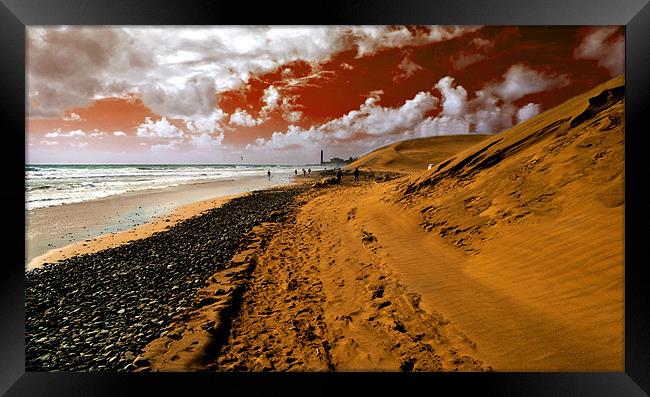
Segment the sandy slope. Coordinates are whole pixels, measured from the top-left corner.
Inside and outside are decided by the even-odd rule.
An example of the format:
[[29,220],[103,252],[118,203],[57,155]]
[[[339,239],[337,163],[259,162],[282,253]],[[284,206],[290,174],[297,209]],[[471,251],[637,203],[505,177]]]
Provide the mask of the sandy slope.
[[392,197],[398,203],[421,213],[422,228],[469,255],[457,268],[458,276],[451,279],[447,290],[433,301],[471,337],[475,337],[483,357],[498,370],[622,370],[624,346],[624,127],[623,80],[621,76],[524,123],[460,153],[437,169],[399,184]]
[[377,149],[371,152],[350,164],[347,168],[361,167],[361,170],[368,169],[384,171],[394,171],[408,173],[419,173],[427,169],[428,164],[437,164],[461,151],[486,139],[488,135],[454,135],[450,136],[438,136],[402,141]]
[[[398,370],[597,371],[621,371],[624,367],[624,239],[624,179],[623,80],[621,76],[503,133],[488,138],[464,149],[431,171],[386,181],[364,171],[361,183],[345,175],[342,185],[312,189],[301,197],[282,224],[274,226],[268,241],[247,255],[249,273],[236,310],[228,312],[233,322],[218,341],[196,326],[170,331],[195,357],[200,356],[202,368],[184,366],[182,354],[171,355],[175,367],[214,370]],[[394,157],[390,150],[379,150],[373,164],[382,170]],[[210,351],[196,352],[191,342],[194,332],[208,339],[197,345],[212,346]],[[156,346],[174,345],[163,337]],[[154,370],[170,369],[163,365]]]

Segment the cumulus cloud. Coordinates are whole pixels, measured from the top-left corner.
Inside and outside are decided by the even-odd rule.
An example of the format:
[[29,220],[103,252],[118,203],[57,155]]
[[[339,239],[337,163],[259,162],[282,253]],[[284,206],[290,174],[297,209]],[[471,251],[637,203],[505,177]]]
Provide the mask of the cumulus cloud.
[[262,113],[269,113],[276,109],[278,105],[280,98],[280,94],[277,88],[272,85],[268,86],[264,92],[262,98],[263,103],[264,101],[264,105],[262,108]]
[[223,139],[223,134],[216,135],[216,137],[206,133],[203,133],[199,135],[191,135],[190,140],[191,145],[197,148],[209,148],[216,147],[220,145]]
[[66,132],[62,132],[60,128],[59,128],[54,131],[47,133],[46,133],[45,137],[48,138],[57,138],[61,137],[64,138],[75,137],[79,137],[86,136],[86,132],[82,130],[75,130]]
[[311,151],[323,145],[330,147],[340,146],[341,153],[369,144],[367,140],[353,143],[344,143],[355,135],[365,135],[373,142],[386,141],[386,135],[392,135],[415,129],[421,124],[425,117],[426,113],[436,108],[438,104],[438,99],[428,92],[420,92],[397,108],[384,107],[379,104],[384,91],[378,90],[369,93],[367,98],[358,109],[318,126],[312,126],[307,130],[291,124],[285,132],[275,131],[267,141],[260,137],[254,145],[248,145],[248,149],[267,150],[267,149],[284,151],[302,148]]
[[137,136],[145,138],[181,138],[185,135],[183,131],[174,125],[170,123],[166,117],[164,117],[154,122],[150,117],[146,117],[144,122],[137,127]]
[[598,61],[598,65],[608,70],[613,77],[624,72],[625,56],[625,42],[623,34],[617,34],[618,27],[601,27],[593,29],[587,34],[579,45],[574,51],[574,58],[579,59],[595,60]]
[[518,124],[533,117],[537,115],[541,112],[541,108],[539,104],[532,103],[528,103],[528,104],[522,107],[517,111],[516,116]]
[[229,123],[232,125],[250,127],[252,127],[256,125],[261,124],[264,120],[255,118],[251,115],[245,110],[238,108],[230,117]]
[[69,146],[73,148],[83,148],[89,145],[88,142],[68,142]]
[[114,131],[113,134],[115,136],[126,136],[127,134],[125,132],[121,131]]
[[452,77],[446,76],[439,80],[439,82],[434,86],[441,92],[443,100],[442,103],[443,111],[443,115],[454,117],[465,114],[467,105],[467,91],[461,86],[453,87],[454,80]]
[[[501,81],[490,83],[470,96],[465,88],[457,84],[452,76],[445,76],[437,82],[431,91],[420,92],[400,106],[391,108],[380,105],[383,90],[371,91],[358,109],[322,124],[306,128],[290,125],[285,132],[275,131],[269,139],[258,138],[254,144],[247,145],[246,149],[254,152],[267,154],[271,159],[278,153],[311,162],[314,154],[324,146],[344,159],[402,139],[443,135],[477,133],[490,134],[499,132],[540,113],[541,105],[534,103],[529,103],[519,108],[512,103],[514,99],[523,97],[522,92],[537,91],[564,84],[561,76],[549,75],[524,68],[511,68],[514,72],[506,73]],[[530,86],[520,86],[518,90],[512,87],[513,81],[518,83],[520,74],[533,79]],[[430,115],[439,105],[442,109],[435,115]],[[434,89],[440,93],[440,98],[433,95]]]
[[41,139],[40,144],[48,146],[57,145],[60,143],[58,141],[42,140]]
[[560,88],[568,85],[570,81],[566,74],[556,75],[538,71],[530,68],[522,64],[517,64],[510,67],[504,75],[504,80],[495,86],[489,88],[505,101],[514,101],[530,94],[541,92],[551,89]]
[[209,114],[202,116],[196,116],[191,120],[185,120],[185,124],[188,130],[192,132],[206,132],[223,131],[223,128],[220,123],[226,118],[227,114],[220,109],[216,109]]
[[414,62],[410,58],[410,54],[406,54],[402,60],[397,66],[400,71],[400,73],[396,75],[393,79],[393,81],[397,82],[401,80],[407,79],[412,76],[418,71],[423,69],[422,67]]

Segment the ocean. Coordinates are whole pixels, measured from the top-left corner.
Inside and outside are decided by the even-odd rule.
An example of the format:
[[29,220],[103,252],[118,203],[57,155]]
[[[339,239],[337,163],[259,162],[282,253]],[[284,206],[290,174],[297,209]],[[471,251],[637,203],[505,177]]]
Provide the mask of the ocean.
[[[299,173],[308,166],[282,165],[173,165],[166,164],[155,165],[26,165],[25,171],[26,193],[26,209],[28,210],[70,203],[81,202],[139,190],[156,189],[194,183],[234,180],[240,180],[250,177],[266,177],[267,170],[271,171],[273,181],[277,183],[290,182],[296,168]],[[310,166],[314,170],[315,166]]]

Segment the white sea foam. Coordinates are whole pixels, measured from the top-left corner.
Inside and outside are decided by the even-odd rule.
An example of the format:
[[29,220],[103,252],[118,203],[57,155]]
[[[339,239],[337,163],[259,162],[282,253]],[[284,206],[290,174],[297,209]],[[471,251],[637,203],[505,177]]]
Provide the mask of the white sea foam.
[[296,168],[300,171],[304,166],[204,165],[28,165],[25,170],[26,186],[26,210],[69,203],[86,201],[139,190],[158,189],[192,183],[209,182],[223,180],[241,180],[255,176],[266,177],[266,171],[271,170],[273,182],[290,182]]

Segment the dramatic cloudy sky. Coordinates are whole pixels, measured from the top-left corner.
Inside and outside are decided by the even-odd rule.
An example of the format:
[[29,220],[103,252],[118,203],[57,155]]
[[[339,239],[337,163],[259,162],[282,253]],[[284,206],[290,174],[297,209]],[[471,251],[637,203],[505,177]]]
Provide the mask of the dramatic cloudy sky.
[[28,27],[27,70],[28,81],[27,156],[30,163],[242,163],[277,163],[294,164],[318,162],[321,147],[327,158],[357,156],[388,143],[407,138],[449,134],[496,133],[552,107],[624,71],[624,29],[617,27],[335,26],[337,27]]

